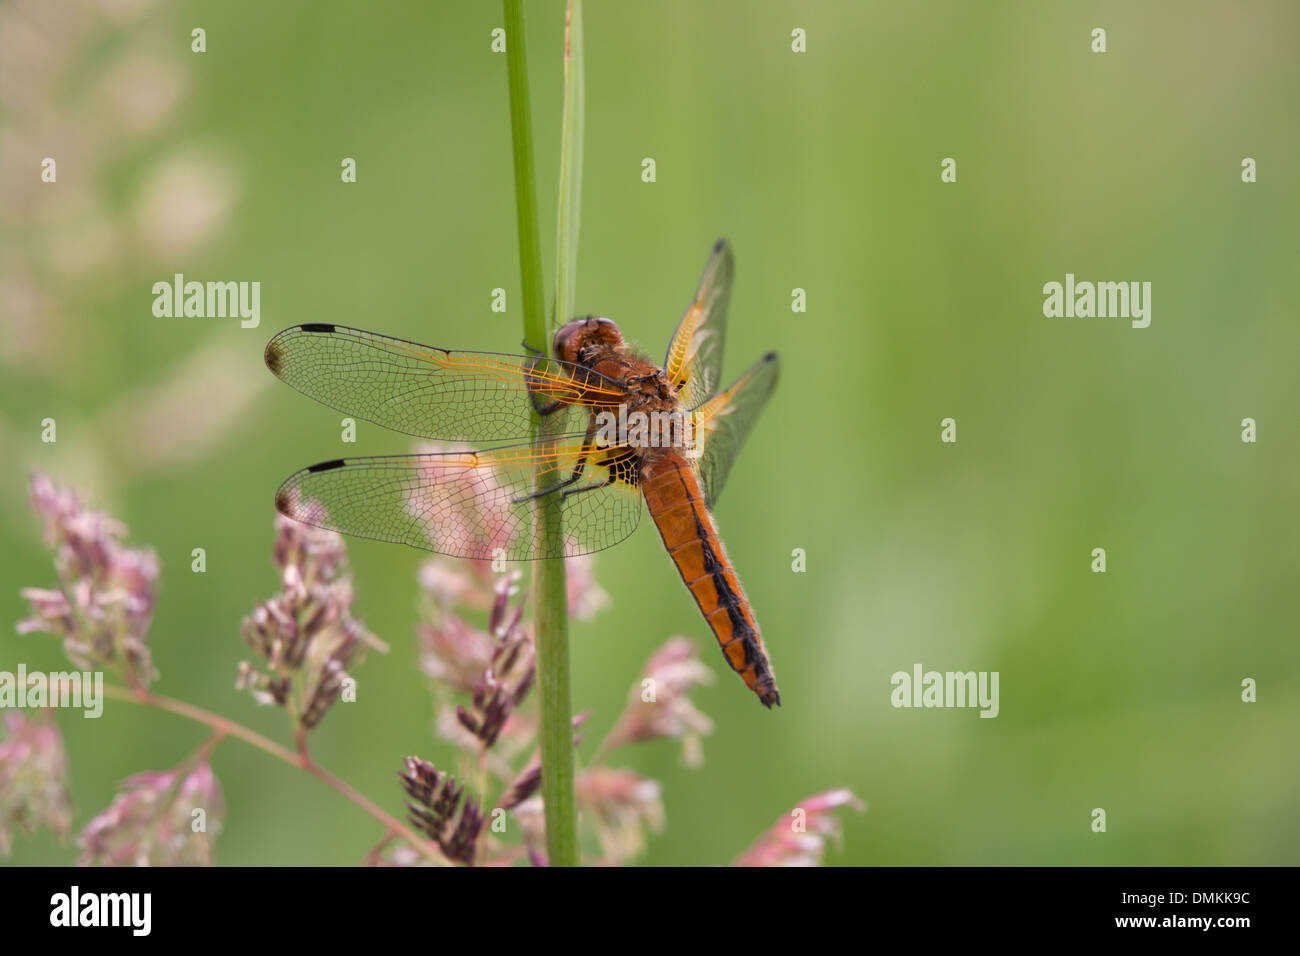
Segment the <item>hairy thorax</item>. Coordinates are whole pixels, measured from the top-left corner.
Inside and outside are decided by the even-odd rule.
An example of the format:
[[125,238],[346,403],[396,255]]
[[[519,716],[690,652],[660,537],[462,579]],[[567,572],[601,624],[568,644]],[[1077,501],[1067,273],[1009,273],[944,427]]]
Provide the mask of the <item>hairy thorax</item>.
[[[625,432],[632,440],[611,440],[602,428],[598,441],[604,447],[619,446],[643,461],[660,458],[682,449],[689,440],[687,413],[678,397],[679,387],[671,382],[663,369],[632,351],[613,321],[601,316],[571,321],[558,331],[555,338],[555,352],[558,358],[578,365],[595,374],[603,384],[600,396],[592,395],[593,416],[617,416],[621,428],[638,419],[652,421],[648,433],[635,431],[635,425]],[[609,383],[616,385],[620,396],[613,403],[609,397]]]

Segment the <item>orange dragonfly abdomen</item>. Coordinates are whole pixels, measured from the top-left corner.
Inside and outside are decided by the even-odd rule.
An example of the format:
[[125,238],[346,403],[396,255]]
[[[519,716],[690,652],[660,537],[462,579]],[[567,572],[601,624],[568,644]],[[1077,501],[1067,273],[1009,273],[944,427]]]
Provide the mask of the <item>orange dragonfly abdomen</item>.
[[710,513],[694,469],[678,452],[664,450],[645,458],[639,481],[648,507],[668,551],[720,645],[729,664],[767,707],[781,702],[763,643],[748,601],[730,563]]

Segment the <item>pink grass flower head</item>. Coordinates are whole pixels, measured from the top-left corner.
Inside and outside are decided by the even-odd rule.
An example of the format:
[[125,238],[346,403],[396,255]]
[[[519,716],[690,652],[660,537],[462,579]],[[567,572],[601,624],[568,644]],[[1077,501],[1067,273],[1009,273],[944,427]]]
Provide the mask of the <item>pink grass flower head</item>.
[[[439,559],[425,561],[420,572],[420,583],[426,597],[425,618],[417,626],[421,668],[430,679],[452,691],[473,694],[492,664],[501,629],[506,623],[517,629],[523,601],[511,621],[503,617],[509,598],[519,593],[517,583],[521,575],[518,570],[502,576],[494,575],[486,562],[467,563],[467,571]],[[490,610],[488,631],[480,630],[469,623],[463,613]]]
[[522,624],[522,603],[511,607],[510,598],[518,592],[517,583],[520,572],[514,572],[499,579],[495,589],[496,595],[488,623],[488,630],[494,641],[490,660],[475,687],[471,708],[457,707],[457,716],[463,727],[478,738],[484,748],[493,746],[515,709],[524,701],[532,687],[536,670],[535,653],[530,629]]
[[277,515],[274,562],[281,575],[282,592],[257,606],[241,627],[245,640],[265,662],[265,672],[246,662],[241,664],[237,686],[248,689],[261,703],[272,703],[287,709],[306,730],[315,727],[338,698],[352,664],[361,662],[367,649],[388,650],[351,615],[353,594],[345,547],[338,535]]
[[421,589],[435,607],[441,609],[458,607],[462,610],[487,611],[494,601],[494,587],[500,572],[494,571],[492,561],[461,559],[454,560],[437,556],[425,560],[419,569],[418,580]]
[[659,783],[627,769],[594,766],[581,772],[576,779],[578,810],[590,813],[594,818],[602,849],[608,862],[621,863],[640,854],[646,846],[646,831],[660,832],[664,824],[664,814]]
[[[515,822],[521,830],[527,858],[533,866],[549,866],[546,854],[546,828],[543,802],[541,795],[535,793],[513,807],[511,811]],[[540,762],[537,766],[540,775]]]
[[409,755],[404,760],[406,772],[399,775],[408,798],[407,807],[410,822],[436,842],[449,859],[470,865],[474,864],[479,836],[483,828],[484,819],[476,799],[467,796],[451,775],[437,770],[433,764]]
[[590,620],[612,603],[610,597],[597,583],[594,576],[594,558],[590,554],[574,556],[566,559],[566,600],[570,616],[580,620]]
[[688,766],[699,766],[702,762],[702,737],[712,732],[712,721],[694,706],[687,695],[695,686],[713,682],[714,672],[699,660],[694,642],[684,637],[674,637],[665,642],[649,659],[644,668],[641,682],[631,688],[626,707],[601,749],[607,752],[625,744],[667,738],[683,740],[683,757]]
[[31,718],[12,710],[3,716],[4,737],[0,739],[0,857],[8,856],[11,848],[11,828],[16,827],[31,834],[40,826],[48,826],[63,840],[69,835],[72,811],[65,787],[67,764],[61,736],[56,723],[47,713],[38,711]]
[[485,670],[490,666],[493,650],[493,643],[489,634],[474,627],[458,614],[449,611],[443,614],[436,624],[423,621],[417,625],[421,669],[433,681],[440,682],[457,691],[473,693]]
[[[519,585],[522,572],[492,573],[488,564],[479,561],[469,566],[468,573],[457,571],[434,558],[421,569],[421,584],[427,596],[424,620],[417,625],[422,670],[431,679],[439,703],[437,733],[468,752],[482,754],[493,773],[511,775],[501,760],[530,749],[536,734],[536,714],[517,710],[531,691],[536,671],[532,624],[522,618],[526,594]],[[484,630],[473,626],[459,611],[489,611]],[[468,705],[446,703],[462,694],[470,697]]]
[[18,633],[46,632],[62,638],[67,657],[83,669],[120,668],[128,686],[144,689],[155,675],[147,642],[157,595],[159,564],[153,550],[124,548],[120,540],[128,532],[125,526],[100,513],[84,509],[74,492],[56,487],[45,475],[38,473],[31,477],[30,494],[33,509],[43,522],[46,544],[54,550],[58,589],[24,589],[22,595],[30,604],[31,616],[17,623]]
[[792,810],[788,819],[781,820],[760,835],[747,851],[735,860],[733,865],[752,867],[793,867],[822,865],[828,840],[834,840],[838,846],[841,836],[841,825],[834,812],[845,805],[863,813],[866,807],[849,789],[841,788],[810,796]]
[[528,800],[540,791],[542,766],[539,758],[531,761],[519,772],[506,789],[499,802],[500,809],[513,809]]
[[[541,785],[542,766],[540,746],[535,746],[530,758],[514,776],[498,775],[509,781],[496,805],[499,809],[511,810],[524,836],[525,856],[534,866],[548,866],[544,850],[546,835],[544,810],[539,792]],[[590,716],[590,711],[572,715],[571,726],[574,731],[573,742],[575,747],[581,743],[582,735],[577,732]],[[531,739],[535,740],[537,723],[533,720],[528,723],[532,730]]]
[[191,866],[213,863],[212,841],[219,830],[224,813],[224,804],[220,787],[206,759],[167,771],[139,773],[125,780],[110,806],[90,821],[77,839],[82,851],[80,865]]
[[512,714],[506,721],[493,746],[485,750],[480,739],[463,725],[458,712],[462,706],[439,705],[434,725],[435,734],[453,744],[461,753],[471,757],[485,770],[499,780],[509,780],[514,775],[513,760],[535,743],[537,723],[535,713]]

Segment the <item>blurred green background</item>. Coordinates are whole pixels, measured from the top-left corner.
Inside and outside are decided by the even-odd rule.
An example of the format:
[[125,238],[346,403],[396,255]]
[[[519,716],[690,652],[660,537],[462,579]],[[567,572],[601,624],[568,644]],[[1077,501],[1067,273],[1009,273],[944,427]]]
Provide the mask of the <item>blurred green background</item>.
[[[728,236],[737,254],[726,377],[772,347],[782,353],[783,381],[732,475],[716,517],[766,636],[785,705],[768,714],[727,670],[649,522],[595,566],[613,608],[572,628],[574,709],[593,711],[584,757],[615,718],[647,655],[671,634],[692,635],[719,679],[694,697],[716,724],[701,770],[686,769],[671,742],[622,751],[617,762],[663,781],[667,823],[643,860],[657,865],[726,863],[809,793],[849,785],[866,803],[830,864],[1295,864],[1300,857],[1300,664],[1293,588],[1300,572],[1296,353],[1300,10],[1293,3],[1026,3],[587,3],[587,141],[577,299],[660,357],[716,237]],[[3,176],[0,620],[26,616],[18,589],[56,581],[24,496],[27,470],[40,468],[130,525],[130,543],[155,546],[164,568],[152,639],[161,693],[194,701],[285,740],[284,717],[233,691],[241,619],[278,587],[270,561],[274,488],[292,470],[327,457],[407,451],[407,439],[363,424],[357,446],[339,443],[338,415],[277,384],[261,364],[265,340],[294,322],[335,321],[448,347],[516,351],[522,333],[504,57],[488,48],[503,15],[496,3],[11,3],[0,10]],[[316,758],[394,813],[401,808],[395,772],[404,753],[447,762],[415,649],[417,551],[349,540],[360,617],[393,648],[360,668],[360,701],[333,709],[313,738]],[[235,741],[214,757],[229,809],[216,854],[220,864],[354,864],[382,834],[377,823],[312,779]],[[122,776],[172,766],[205,737],[197,725],[112,701],[99,722],[62,713],[78,828],[109,802]],[[527,3],[544,261],[552,284],[564,3]],[[891,708],[889,675],[919,662],[927,669],[1000,671],[1001,714]],[[171,276],[262,282],[262,327],[246,330],[230,319],[155,319],[150,285]],[[1153,323],[1043,317],[1041,287],[1070,271],[1080,279],[1152,281]],[[58,670],[64,662],[57,641],[0,628],[0,669]],[[75,853],[46,834],[18,837],[11,864],[68,863]],[[39,160],[58,157],[58,184],[39,183]],[[358,183],[340,183],[341,158],[357,158]],[[58,420],[58,444],[39,442],[42,418]],[[1092,548],[1107,548],[1108,573],[1089,572]],[[207,548],[207,574],[189,572],[193,547]],[[939,442],[940,420],[957,420],[958,443]],[[1258,444],[1240,441],[1242,418],[1258,420]],[[1242,678],[1258,680],[1258,703],[1240,702]],[[1108,833],[1090,832],[1092,808],[1107,809]],[[940,183],[942,158],[957,159],[958,182]],[[207,53],[189,52],[194,26],[207,29]],[[1240,182],[1245,156],[1258,161],[1258,183]],[[791,573],[791,549],[807,550],[807,573]],[[1108,53],[1089,51],[1096,26],[1107,29]],[[493,288],[507,289],[508,312],[490,311]],[[807,30],[807,53],[791,53],[793,28]],[[807,290],[807,313],[791,313],[793,288]],[[656,159],[657,183],[641,182],[642,158]]]

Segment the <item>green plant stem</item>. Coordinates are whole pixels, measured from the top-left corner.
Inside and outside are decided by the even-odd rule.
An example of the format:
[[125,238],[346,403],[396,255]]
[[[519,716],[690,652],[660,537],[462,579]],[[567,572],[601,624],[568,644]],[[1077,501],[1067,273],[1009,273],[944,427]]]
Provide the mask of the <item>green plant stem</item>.
[[[578,856],[568,650],[568,626],[564,561],[540,560],[534,566],[533,592],[537,654],[537,679],[541,702],[542,793],[545,807],[548,861],[554,866],[577,866]],[[549,354],[550,337],[546,335],[526,56],[526,44],[522,0],[503,0],[506,28],[508,78],[525,335],[526,344]],[[550,546],[562,540],[560,500],[543,495],[536,510],[537,531],[543,542]],[[534,439],[542,444],[550,440],[547,424],[535,415]],[[535,489],[553,483],[551,467],[539,467],[535,480]]]
[[559,197],[557,208],[555,319],[557,325],[575,317],[576,300],[575,296],[580,215],[585,112],[584,89],[584,71],[581,0],[568,0],[566,19],[564,73],[564,99],[562,125]]
[[135,690],[106,684],[103,695],[119,700],[137,703],[173,713],[210,727],[215,736],[203,746],[211,749],[223,736],[235,737],[256,748],[308,773],[351,801],[388,828],[389,835],[401,835],[419,852],[440,865],[450,865],[437,847],[383,810],[348,784],[314,763],[306,753],[296,753],[268,738],[232,720],[183,701],[156,694],[147,690]]

